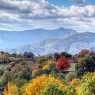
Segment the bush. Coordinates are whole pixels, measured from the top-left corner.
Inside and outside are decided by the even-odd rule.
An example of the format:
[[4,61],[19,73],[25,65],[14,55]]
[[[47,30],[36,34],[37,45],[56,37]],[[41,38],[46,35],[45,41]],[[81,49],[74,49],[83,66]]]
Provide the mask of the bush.
[[[60,94],[61,92],[64,93],[62,92],[65,88],[65,86],[63,82],[59,80],[54,78],[55,77],[49,76],[42,76],[38,77],[34,79],[29,83],[25,83],[27,84],[23,87],[22,91],[23,90],[22,92],[25,93],[22,95],[45,95],[43,94],[48,95],[54,95],[56,94],[51,94],[52,91],[52,93],[56,93],[58,95],[62,95]],[[48,89],[51,89],[51,92],[50,91],[48,93]],[[58,93],[59,91],[60,93]]]
[[[32,76],[32,69],[31,64],[28,64],[23,62],[18,64],[16,63],[9,64],[7,69],[5,70],[3,76],[2,74],[2,78],[4,82],[4,83],[8,81],[12,81],[15,82],[16,80],[16,84],[22,84],[22,82],[31,80]],[[17,80],[18,80],[18,81],[17,82]]]
[[78,92],[78,95],[95,95],[95,73],[89,73],[85,75],[81,81],[82,81]]
[[56,64],[50,64],[48,70],[49,68],[49,72],[53,77],[57,77],[57,71],[55,65]]
[[59,89],[58,85],[52,84],[54,83],[51,83],[47,84],[47,85],[42,92],[41,95],[65,95],[64,91],[60,89]]
[[[67,86],[65,93],[65,95],[78,95],[76,94],[76,90],[73,86],[69,85],[71,86]],[[60,95],[61,95],[61,94],[60,93]]]
[[91,56],[87,56],[85,57],[84,57],[78,60],[78,64],[76,64],[76,71],[78,76],[80,76],[86,73],[87,72],[94,72],[95,70],[95,61],[93,57]]
[[42,56],[37,58],[36,57],[37,62],[41,64],[43,64],[47,62],[48,60],[48,58],[44,56]]
[[4,90],[3,95],[18,95],[18,89],[16,85],[12,82],[9,82]]
[[72,79],[74,80],[70,81],[70,85],[71,85],[76,88],[80,86],[80,80],[78,79]]

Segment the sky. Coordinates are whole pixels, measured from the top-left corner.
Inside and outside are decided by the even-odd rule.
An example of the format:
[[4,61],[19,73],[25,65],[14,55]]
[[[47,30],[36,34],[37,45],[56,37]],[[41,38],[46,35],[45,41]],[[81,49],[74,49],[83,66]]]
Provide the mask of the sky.
[[[27,34],[23,33],[23,35],[19,36],[22,38],[20,39],[18,36],[15,36],[15,32],[22,32],[27,30],[40,29],[44,29],[51,30],[61,28],[67,28],[72,29],[78,32],[91,32],[95,33],[95,0],[0,0],[0,36],[1,34],[0,41],[0,48],[6,48],[9,46],[10,48],[13,44],[14,47],[18,46],[22,43],[25,44],[31,41],[33,36],[30,36],[30,39],[28,39],[28,37],[30,33],[27,32]],[[34,36],[37,40],[41,39],[36,35]],[[9,32],[10,30],[13,37],[13,38],[8,34]],[[3,34],[3,31],[5,31],[7,32]],[[21,39],[23,39],[24,37],[24,43]],[[4,35],[6,35],[7,34],[6,38]],[[16,34],[19,35],[19,33]],[[14,40],[12,39],[15,38]],[[30,34],[32,35],[32,33]],[[7,37],[8,35],[9,37]],[[10,37],[10,39],[8,38]],[[19,40],[17,39],[19,38]],[[6,42],[7,40],[7,44]],[[20,44],[17,44],[18,43]]]

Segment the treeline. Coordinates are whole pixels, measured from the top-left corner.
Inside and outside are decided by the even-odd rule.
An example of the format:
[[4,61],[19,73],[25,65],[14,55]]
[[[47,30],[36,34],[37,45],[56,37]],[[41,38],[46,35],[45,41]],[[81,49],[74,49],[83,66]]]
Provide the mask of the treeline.
[[22,54],[12,53],[11,55],[10,53],[1,51],[0,54],[0,64],[6,64],[14,61],[18,61],[26,59],[30,59],[33,60],[34,58],[34,54],[31,52],[25,52]]

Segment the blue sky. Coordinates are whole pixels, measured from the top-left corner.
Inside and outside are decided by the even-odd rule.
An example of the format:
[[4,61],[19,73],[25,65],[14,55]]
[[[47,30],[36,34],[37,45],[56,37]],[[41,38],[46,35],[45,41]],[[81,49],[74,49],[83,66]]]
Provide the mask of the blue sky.
[[[94,32],[95,34],[95,0],[0,0],[0,48],[10,48],[17,47],[24,44],[27,44],[35,42],[40,39],[42,39],[37,35],[39,34],[35,34],[33,37],[34,33],[30,32],[26,32],[21,34],[19,33],[27,30],[40,29],[38,28],[50,30],[62,28],[67,28],[72,29],[78,32]],[[10,30],[11,32],[11,33],[9,32]],[[45,39],[44,36],[43,38]],[[61,33],[60,34],[61,36]]]
[[[67,7],[73,5],[77,5],[75,4],[79,5],[78,4],[77,2],[73,2],[73,0],[49,0],[49,2],[55,4],[59,6],[63,6],[63,5]],[[89,4],[95,4],[95,0],[86,0],[86,3]],[[82,0],[80,0],[80,1],[84,1]],[[79,1],[77,0],[75,0],[77,1]]]

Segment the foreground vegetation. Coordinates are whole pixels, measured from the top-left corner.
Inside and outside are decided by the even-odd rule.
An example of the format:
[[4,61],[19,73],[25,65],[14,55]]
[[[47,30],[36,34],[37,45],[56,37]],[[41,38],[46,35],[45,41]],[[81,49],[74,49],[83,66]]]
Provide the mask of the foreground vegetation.
[[[0,54],[0,90],[2,95],[95,95],[95,53],[91,51],[87,50],[82,50],[79,54],[73,55],[69,54],[65,52],[61,53],[64,57],[65,58],[64,63],[64,68],[60,68],[61,65],[57,65],[56,56],[59,53],[55,53],[54,55],[41,56],[37,57],[35,56],[31,53],[26,52],[23,54],[22,55],[18,54],[10,54],[2,52]],[[66,67],[67,61],[69,65],[67,65]]]

